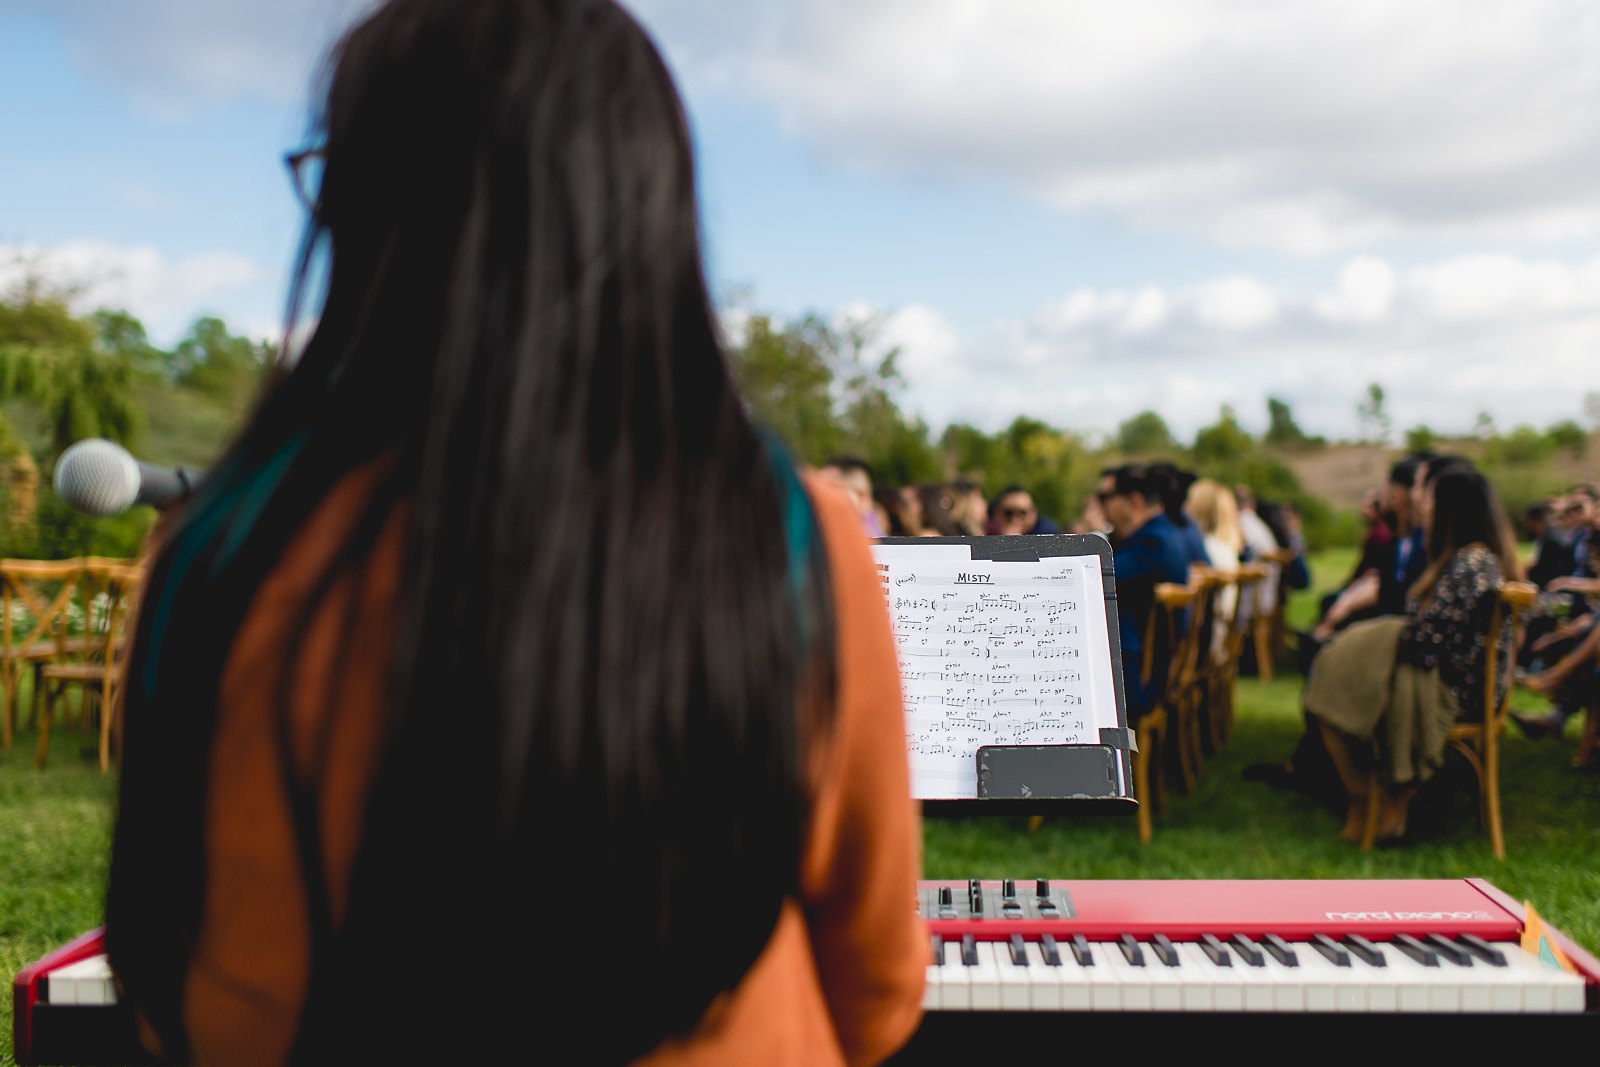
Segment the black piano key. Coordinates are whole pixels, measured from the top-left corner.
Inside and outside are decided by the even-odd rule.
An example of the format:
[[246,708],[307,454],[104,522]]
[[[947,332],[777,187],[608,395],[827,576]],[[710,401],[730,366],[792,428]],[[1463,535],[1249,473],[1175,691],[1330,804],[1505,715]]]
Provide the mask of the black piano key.
[[1351,967],[1352,963],[1349,952],[1327,935],[1320,933],[1312,934],[1310,944],[1334,965],[1340,967]]
[[1077,963],[1082,966],[1094,966],[1094,960],[1086,937],[1081,934],[1073,934],[1070,941],[1070,948]]
[[1230,946],[1248,966],[1260,968],[1265,966],[1265,957],[1263,953],[1251,939],[1241,934],[1235,934],[1229,940]]
[[1262,936],[1261,943],[1270,954],[1282,965],[1286,967],[1298,967],[1298,959],[1294,949],[1280,936],[1272,934]]
[[1215,935],[1207,933],[1200,935],[1199,946],[1212,962],[1219,967],[1232,967],[1231,957],[1226,947]]
[[1028,961],[1024,940],[1020,934],[1012,934],[1009,939],[1009,944],[1012,963],[1017,966],[1024,967],[1028,966]]
[[1461,934],[1458,939],[1460,943],[1482,961],[1496,967],[1503,967],[1507,966],[1506,958],[1500,950],[1476,935],[1470,934]]
[[1473,961],[1472,954],[1464,947],[1444,936],[1437,933],[1430,933],[1423,939],[1425,944],[1437,952],[1441,957],[1458,966],[1471,966]]
[[976,966],[978,962],[975,938],[974,934],[963,934],[961,942],[961,958],[964,966]]
[[1058,949],[1055,937],[1050,934],[1042,934],[1040,940],[1041,954],[1047,966],[1062,966],[1062,961]]
[[1168,967],[1180,967],[1180,958],[1174,946],[1166,935],[1156,933],[1151,939],[1151,947],[1162,964]]
[[1124,933],[1119,937],[1119,944],[1126,960],[1131,966],[1141,967],[1145,966],[1143,952],[1136,938],[1132,934]]
[[1365,963],[1374,967],[1386,967],[1387,962],[1378,946],[1360,935],[1350,934],[1343,938],[1342,942],[1351,952]]
[[931,941],[932,961],[935,966],[944,966],[944,938],[940,935],[933,935]]
[[1393,943],[1396,948],[1420,964],[1426,967],[1436,967],[1440,966],[1438,954],[1411,935],[1402,933],[1394,936]]

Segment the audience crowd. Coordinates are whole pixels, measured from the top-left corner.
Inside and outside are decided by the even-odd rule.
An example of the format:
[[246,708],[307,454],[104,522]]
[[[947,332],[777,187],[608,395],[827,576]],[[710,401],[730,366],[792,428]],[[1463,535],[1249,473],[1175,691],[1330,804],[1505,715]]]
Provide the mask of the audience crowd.
[[[1468,458],[1418,451],[1399,458],[1361,502],[1362,537],[1354,566],[1339,586],[1321,598],[1313,627],[1291,635],[1293,656],[1305,678],[1302,739],[1284,763],[1247,767],[1245,777],[1311,793],[1345,817],[1340,836],[1358,841],[1368,813],[1365,786],[1374,771],[1387,783],[1377,821],[1381,841],[1403,841],[1410,835],[1411,801],[1435,776],[1444,760],[1445,737],[1452,722],[1483,719],[1485,662],[1492,652],[1515,656],[1518,683],[1550,699],[1548,715],[1513,717],[1528,738],[1561,737],[1575,715],[1600,716],[1600,552],[1591,549],[1600,520],[1600,490],[1586,482],[1528,508],[1521,517],[1532,555],[1520,559],[1516,532],[1492,485]],[[1228,585],[1214,609],[1222,617],[1281,619],[1288,592],[1309,588],[1311,580],[1299,515],[1290,503],[1258,499],[1248,485],[1228,486],[1168,462],[1108,466],[1072,521],[1064,524],[1043,513],[1027,486],[1008,484],[988,499],[973,480],[902,486],[874,485],[872,469],[856,457],[839,456],[822,473],[847,487],[871,536],[918,537],[995,535],[1096,534],[1108,539],[1116,575],[1123,679],[1130,726],[1157,704],[1165,690],[1164,654],[1143,663],[1147,624],[1161,583],[1186,584],[1202,570],[1231,574],[1255,563],[1266,577],[1244,588]],[[1515,647],[1490,648],[1487,624],[1502,582],[1525,578],[1540,591]],[[1578,763],[1600,764],[1590,729],[1580,743]],[[1240,673],[1257,672],[1255,643],[1246,642]],[[1218,654],[1224,633],[1212,631],[1212,654]]]

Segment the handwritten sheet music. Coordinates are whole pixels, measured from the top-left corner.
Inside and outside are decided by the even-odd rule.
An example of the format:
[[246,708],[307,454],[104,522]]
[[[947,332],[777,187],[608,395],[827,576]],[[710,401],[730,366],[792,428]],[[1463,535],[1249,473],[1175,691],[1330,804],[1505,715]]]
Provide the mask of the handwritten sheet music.
[[967,545],[877,545],[873,551],[893,621],[905,701],[913,795],[924,800],[977,797],[976,753],[978,746],[996,744],[1100,744],[1100,729],[1118,727],[1100,559],[1094,555],[1049,557],[1038,562],[974,561]]

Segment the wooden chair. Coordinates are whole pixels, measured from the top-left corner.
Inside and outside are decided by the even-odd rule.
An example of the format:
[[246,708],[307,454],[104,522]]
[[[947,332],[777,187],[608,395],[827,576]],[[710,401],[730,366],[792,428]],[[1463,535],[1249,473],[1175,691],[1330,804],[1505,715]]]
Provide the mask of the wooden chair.
[[[1489,836],[1494,857],[1505,859],[1499,784],[1500,762],[1500,742],[1508,719],[1517,644],[1523,618],[1537,597],[1537,587],[1527,581],[1507,581],[1500,584],[1488,630],[1488,642],[1484,670],[1484,720],[1455,723],[1448,736],[1448,745],[1463,755],[1474,772],[1478,788],[1480,825]],[[1361,843],[1362,850],[1371,850],[1375,841],[1383,780],[1379,774],[1369,778],[1368,815]],[[1512,636],[1508,652],[1502,656],[1497,638],[1506,626],[1511,628]],[[1506,684],[1499,692],[1501,678]]]
[[0,683],[4,689],[4,707],[0,709],[0,748],[10,749],[17,724],[18,692],[23,669],[33,671],[33,706],[37,712],[41,699],[40,670],[69,643],[69,620],[85,571],[81,558],[57,561],[6,559],[0,561]]
[[1156,587],[1154,602],[1144,629],[1144,647],[1140,662],[1141,688],[1150,688],[1158,655],[1168,662],[1168,686],[1151,707],[1134,722],[1136,750],[1132,762],[1134,795],[1138,803],[1136,821],[1140,841],[1147,844],[1153,838],[1153,814],[1162,814],[1165,809],[1164,753],[1170,742],[1170,732],[1175,721],[1170,702],[1173,658],[1180,655],[1175,638],[1180,635],[1183,615],[1193,605],[1195,594],[1190,586],[1164,583]]
[[40,675],[44,695],[35,764],[42,767],[46,763],[51,726],[61,701],[69,689],[79,689],[84,707],[92,705],[98,713],[99,763],[102,772],[109,770],[120,688],[121,659],[126,628],[144,573],[141,567],[102,561],[89,569],[84,583],[98,590],[92,623],[93,643],[81,654],[65,651],[57,661],[45,664]]
[[1263,681],[1271,681],[1277,661],[1285,649],[1287,630],[1285,619],[1285,590],[1281,580],[1283,569],[1294,557],[1293,552],[1285,547],[1262,554],[1261,560],[1270,569],[1263,579],[1271,579],[1272,601],[1261,605],[1251,616],[1252,635],[1258,677]]
[[1185,795],[1195,791],[1203,758],[1200,731],[1201,706],[1204,694],[1202,668],[1206,650],[1203,644],[1209,635],[1211,596],[1216,587],[1214,577],[1208,573],[1194,578],[1186,585],[1164,583],[1156,587],[1156,609],[1152,616],[1157,625],[1164,626],[1163,642],[1169,653],[1165,688],[1160,703],[1166,708],[1169,737],[1165,769]]
[[1258,563],[1246,563],[1228,576],[1238,593],[1233,599],[1232,610],[1224,621],[1225,633],[1221,655],[1211,677],[1211,712],[1208,723],[1212,736],[1213,749],[1219,749],[1231,734],[1236,715],[1236,689],[1240,666],[1246,645],[1253,633],[1248,599],[1256,595],[1257,585],[1267,577],[1266,567]]

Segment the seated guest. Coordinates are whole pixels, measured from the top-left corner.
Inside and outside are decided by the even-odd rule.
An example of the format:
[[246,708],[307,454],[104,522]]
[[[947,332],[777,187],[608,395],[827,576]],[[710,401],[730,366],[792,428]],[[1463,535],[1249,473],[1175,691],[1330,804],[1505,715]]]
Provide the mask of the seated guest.
[[1027,534],[1058,534],[1062,532],[1059,526],[1051,519],[1040,514],[1030,493],[1022,487],[1013,485],[1007,487],[1000,492],[990,509],[992,533],[1004,535]]
[[[975,532],[967,529],[957,521],[956,509],[962,505],[964,499],[950,487],[940,483],[929,483],[914,487],[920,502],[920,512],[922,516],[923,532],[924,536],[954,536],[971,535]],[[975,533],[982,534],[981,527]]]
[[[1564,733],[1568,719],[1593,702],[1588,671],[1555,670],[1555,665],[1575,654],[1595,630],[1597,616],[1591,605],[1591,597],[1600,596],[1600,553],[1594,545],[1595,530],[1600,527],[1600,510],[1594,486],[1584,483],[1570,488],[1557,521],[1565,528],[1564,544],[1548,549],[1548,556],[1558,560],[1564,571],[1551,577],[1546,570],[1534,616],[1528,622],[1519,663],[1537,675],[1529,684],[1535,691],[1548,693],[1552,699],[1549,714],[1537,717],[1512,716],[1525,735],[1531,738],[1558,737]],[[1548,557],[1541,551],[1541,563]]]
[[1168,462],[1150,464],[1149,471],[1158,481],[1160,495],[1165,513],[1183,541],[1191,564],[1209,565],[1209,556],[1203,533],[1186,510],[1189,489],[1199,478],[1194,472],[1183,470]]
[[1117,589],[1120,640],[1128,718],[1130,724],[1156,704],[1165,686],[1165,665],[1158,649],[1150,679],[1141,678],[1145,628],[1154,607],[1155,587],[1163,583],[1187,584],[1190,559],[1180,536],[1166,515],[1161,496],[1161,482],[1142,464],[1128,464],[1103,471],[1097,497],[1111,528],[1114,573]]
[[953,499],[950,514],[958,534],[976,536],[986,533],[989,520],[988,502],[980,485],[970,479],[957,479],[948,486]]
[[[1234,495],[1215,480],[1201,478],[1188,489],[1186,509],[1203,535],[1209,566],[1219,574],[1232,574],[1238,571],[1243,543]],[[1222,590],[1216,606],[1217,618],[1224,620],[1232,620],[1238,595],[1238,586],[1231,584]],[[1214,656],[1220,654],[1227,639],[1227,628],[1219,626],[1214,629],[1212,636],[1212,652]]]
[[843,454],[832,458],[816,472],[823,481],[842,490],[855,506],[864,530],[869,538],[877,538],[886,535],[884,520],[878,515],[874,495],[874,473],[871,466],[859,456]]
[[1520,568],[1495,491],[1481,474],[1463,462],[1436,464],[1438,476],[1425,481],[1422,510],[1430,564],[1411,592],[1415,614],[1374,619],[1349,627],[1324,649],[1307,683],[1304,700],[1308,723],[1315,723],[1349,799],[1341,837],[1359,841],[1367,819],[1368,773],[1375,770],[1387,785],[1378,818],[1379,838],[1400,838],[1405,834],[1408,806],[1418,790],[1442,766],[1449,728],[1457,721],[1481,721],[1484,714],[1483,681],[1487,656],[1509,653],[1510,629],[1496,635],[1498,649],[1490,649],[1486,637],[1501,581],[1520,578]]

